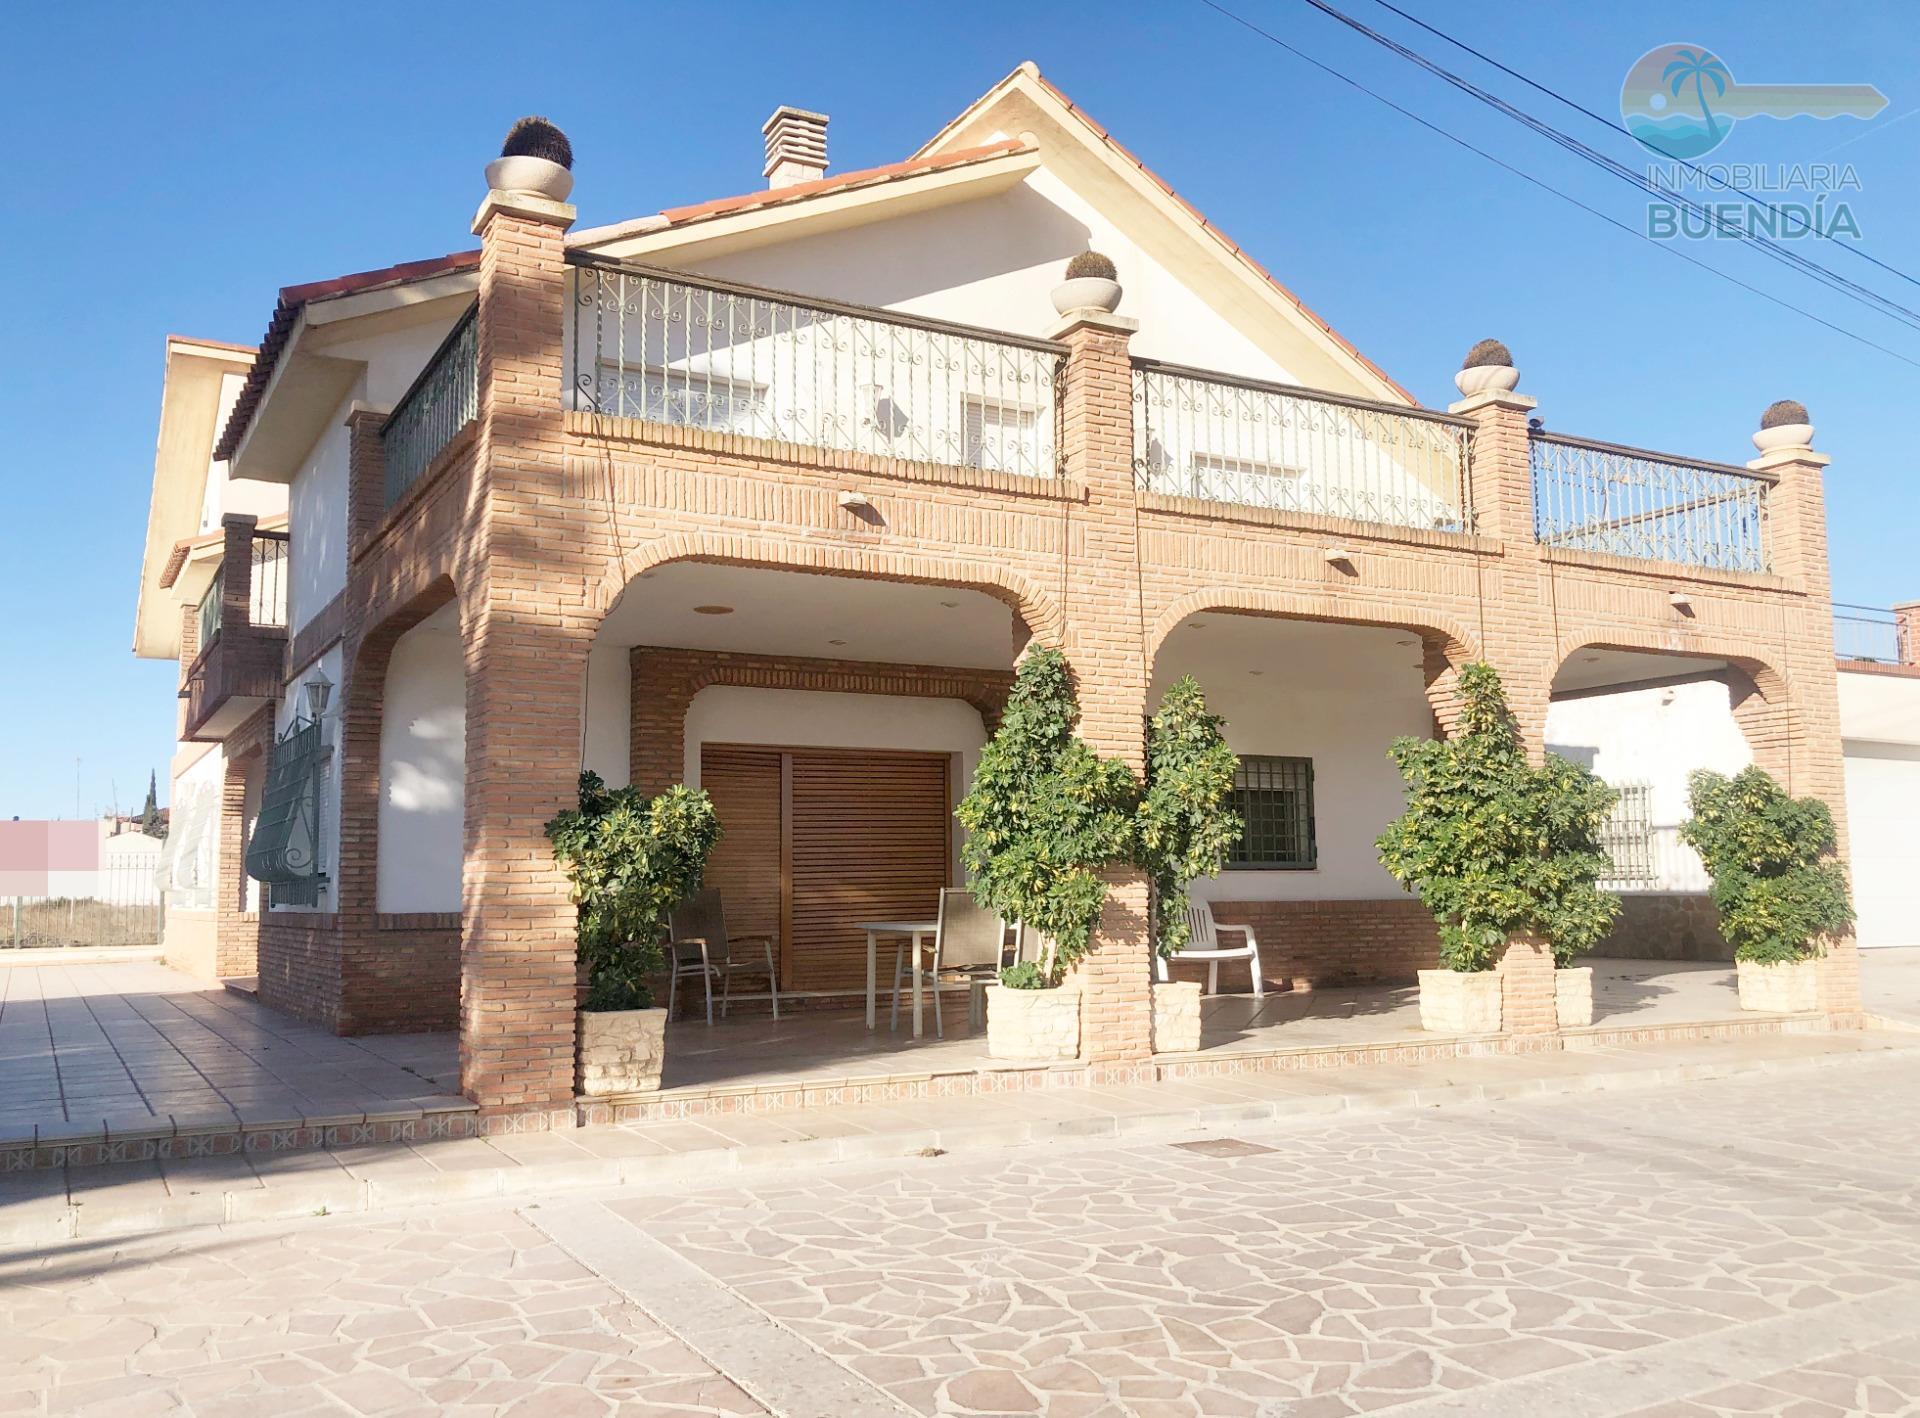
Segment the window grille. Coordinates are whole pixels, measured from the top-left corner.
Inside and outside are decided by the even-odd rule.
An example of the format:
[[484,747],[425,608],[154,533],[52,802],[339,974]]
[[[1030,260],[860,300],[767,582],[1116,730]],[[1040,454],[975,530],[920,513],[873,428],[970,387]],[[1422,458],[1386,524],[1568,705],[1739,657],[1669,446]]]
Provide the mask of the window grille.
[[1620,796],[1607,822],[1601,828],[1601,844],[1614,864],[1607,880],[1615,882],[1645,882],[1655,879],[1654,830],[1651,811],[1651,784],[1640,782],[1614,785]]
[[1234,778],[1233,805],[1243,822],[1241,839],[1229,852],[1230,869],[1311,869],[1317,864],[1313,795],[1313,766],[1309,758],[1242,756]]
[[269,905],[316,905],[327,880],[320,858],[321,826],[330,753],[319,720],[298,717],[276,744],[263,793],[260,812],[246,856],[247,874],[267,885]]

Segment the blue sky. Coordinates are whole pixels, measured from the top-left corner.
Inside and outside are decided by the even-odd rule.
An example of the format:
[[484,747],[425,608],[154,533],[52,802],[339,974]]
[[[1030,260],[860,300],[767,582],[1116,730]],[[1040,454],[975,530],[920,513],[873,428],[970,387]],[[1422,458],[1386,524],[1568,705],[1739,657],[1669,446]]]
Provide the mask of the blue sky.
[[[1027,57],[1360,347],[1431,405],[1446,402],[1462,350],[1488,333],[1509,342],[1550,428],[1738,462],[1762,406],[1780,396],[1806,401],[1832,458],[1828,502],[1837,599],[1876,604],[1920,597],[1920,489],[1909,436],[1920,369],[1846,340],[1615,230],[1410,123],[1189,0],[1071,5],[977,0],[967,7],[866,4],[599,5],[562,10],[472,3],[450,6],[69,5],[15,8],[0,61],[0,110],[12,135],[0,213],[6,332],[0,355],[0,594],[0,817],[61,815],[84,811],[139,804],[150,768],[168,776],[176,667],[132,658],[130,643],[166,332],[256,342],[279,286],[466,248],[483,164],[517,114],[547,112],[572,135],[583,225],[758,187],[762,119],[782,101],[829,112],[835,169],[901,158],[1015,64]],[[1607,6],[1496,8],[1398,0],[1398,4],[1600,112],[1613,113],[1625,70],[1653,45],[1685,41],[1712,48],[1741,80],[1876,83],[1891,102],[1872,122],[1747,119],[1714,156],[1734,163],[1853,162],[1862,190],[1850,194],[1868,252],[1920,274],[1920,29],[1902,0],[1832,6],[1620,0]],[[1232,7],[1422,114],[1633,226],[1645,225],[1645,199],[1292,0],[1228,0]],[[1688,244],[1705,261],[1920,361],[1920,336],[1724,242]],[[1639,167],[1646,155],[1476,67],[1468,72]],[[1339,3],[1455,67],[1471,64],[1365,0]],[[1920,289],[1827,247],[1824,260],[1920,309]]]

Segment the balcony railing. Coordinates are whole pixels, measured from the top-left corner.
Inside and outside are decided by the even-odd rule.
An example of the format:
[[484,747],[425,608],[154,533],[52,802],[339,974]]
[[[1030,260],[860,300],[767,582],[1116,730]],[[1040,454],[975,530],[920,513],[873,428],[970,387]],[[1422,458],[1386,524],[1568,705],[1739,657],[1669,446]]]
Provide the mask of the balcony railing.
[[1416,409],[1137,360],[1133,372],[1135,473],[1139,488],[1165,494],[1408,528],[1468,531],[1474,526],[1469,477],[1473,427],[1466,420]]
[[392,507],[432,464],[433,460],[478,413],[478,360],[476,304],[461,317],[382,426],[381,432],[385,469],[385,504]]
[[1543,544],[1720,570],[1759,572],[1769,569],[1766,523],[1769,480],[1737,466],[1687,461],[1644,450],[1535,431],[1530,440],[1536,539]]
[[1893,612],[1879,608],[1835,603],[1833,609],[1835,651],[1837,659],[1890,664],[1910,663],[1920,658],[1920,647],[1904,644],[1903,627]]
[[[264,628],[283,629],[287,623],[287,573],[289,538],[286,532],[256,530],[251,540],[249,558],[249,608],[251,625]],[[203,595],[197,609],[197,644],[203,649],[217,638],[222,627],[225,574],[224,560]]]
[[607,415],[872,456],[1045,477],[1057,475],[1057,384],[1065,349],[1051,342],[642,267],[576,259],[569,364],[570,408]]

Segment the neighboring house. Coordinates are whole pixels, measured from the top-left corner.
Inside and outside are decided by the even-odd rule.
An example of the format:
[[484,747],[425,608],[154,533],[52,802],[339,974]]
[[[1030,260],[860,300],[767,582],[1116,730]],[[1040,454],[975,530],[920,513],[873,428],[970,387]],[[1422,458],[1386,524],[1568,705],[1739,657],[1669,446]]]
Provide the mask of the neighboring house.
[[[777,933],[782,989],[828,1000],[863,988],[861,921],[923,915],[960,874],[952,815],[1027,644],[1061,645],[1077,673],[1088,741],[1139,766],[1144,716],[1172,678],[1197,674],[1243,762],[1236,797],[1250,824],[1229,871],[1198,888],[1220,919],[1258,925],[1265,969],[1278,987],[1405,980],[1435,957],[1434,923],[1378,866],[1372,841],[1402,801],[1388,742],[1450,724],[1457,668],[1481,657],[1500,667],[1530,744],[1545,746],[1551,694],[1713,670],[1728,686],[1724,711],[1760,763],[1845,812],[1819,453],[1790,447],[1737,466],[1528,431],[1533,399],[1491,388],[1438,413],[1419,404],[1026,64],[899,164],[828,176],[824,117],[784,109],[768,124],[767,189],[577,231],[572,206],[528,192],[488,191],[473,224],[481,249],[284,290],[231,409],[155,490],[206,477],[287,500],[286,540],[261,551],[272,505],[225,506],[217,545],[177,518],[151,536],[142,598],[166,605],[141,651],[181,656],[187,769],[175,772],[175,835],[205,812],[196,903],[219,945],[210,973],[257,974],[262,1000],[340,1031],[460,1027],[465,1091],[487,1111],[572,1116],[575,979],[572,907],[542,831],[585,769],[653,791],[684,780],[711,792],[727,832],[710,866],[735,930]],[[1108,922],[1083,977],[1083,1056],[1123,1074],[1152,1056],[1144,881],[1116,871]],[[1115,311],[1053,308],[1065,261],[1090,247],[1113,258],[1124,292]],[[1844,942],[1822,969],[1825,1009],[1857,1014],[1856,953]],[[1547,993],[1508,1015],[1552,1029],[1552,977],[1515,970],[1508,989]],[[203,585],[218,586],[212,633],[173,639]],[[184,585],[176,559],[218,562],[218,577]],[[1498,279],[1467,259],[1437,279]],[[269,893],[256,918],[242,862]],[[263,566],[285,590],[261,604]]]

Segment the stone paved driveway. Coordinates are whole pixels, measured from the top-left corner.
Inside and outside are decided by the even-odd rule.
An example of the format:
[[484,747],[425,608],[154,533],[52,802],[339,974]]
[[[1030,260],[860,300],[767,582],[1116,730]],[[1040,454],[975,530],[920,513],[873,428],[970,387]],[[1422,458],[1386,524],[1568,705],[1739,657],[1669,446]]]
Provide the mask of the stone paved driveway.
[[1045,1414],[1052,1418],[1298,1418],[1359,1413],[1484,1418],[1702,1418],[1920,1413],[1920,1062],[1901,1058],[1668,1090],[1589,1095],[1289,1124],[1188,1145],[1098,1143],[826,1168],[676,1194],[498,1200],[380,1223],[340,1219],[182,1236],[128,1248],[76,1245],[0,1263],[0,1413],[755,1413],[772,1377],[738,1318],[773,1319],[862,1381],[866,1412]]

